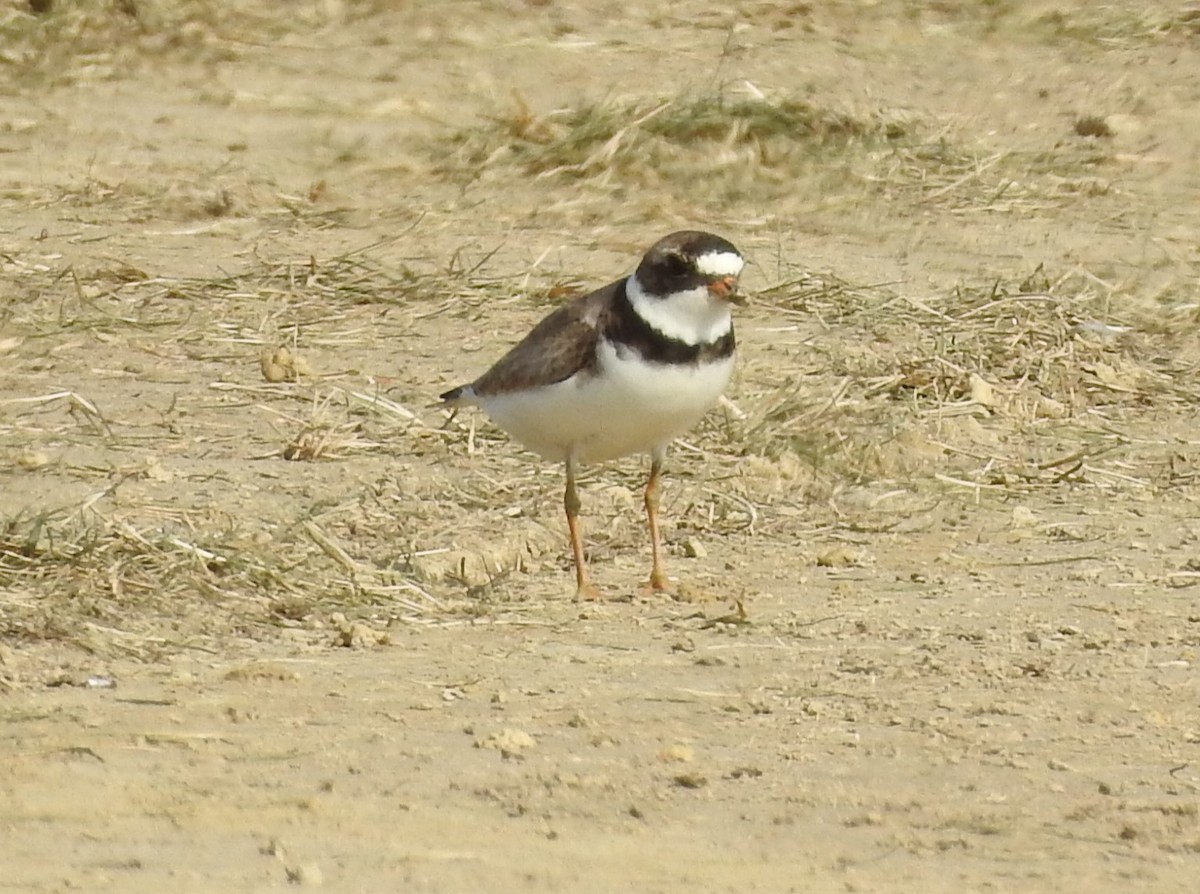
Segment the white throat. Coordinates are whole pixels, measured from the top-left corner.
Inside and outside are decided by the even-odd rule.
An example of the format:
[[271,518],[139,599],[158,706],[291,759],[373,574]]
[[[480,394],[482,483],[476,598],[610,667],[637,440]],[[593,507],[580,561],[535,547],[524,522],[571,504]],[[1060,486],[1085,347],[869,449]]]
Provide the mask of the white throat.
[[731,331],[732,320],[728,302],[714,297],[705,286],[660,297],[648,295],[634,273],[628,277],[625,284],[627,297],[633,309],[644,321],[661,334],[692,346],[713,343]]

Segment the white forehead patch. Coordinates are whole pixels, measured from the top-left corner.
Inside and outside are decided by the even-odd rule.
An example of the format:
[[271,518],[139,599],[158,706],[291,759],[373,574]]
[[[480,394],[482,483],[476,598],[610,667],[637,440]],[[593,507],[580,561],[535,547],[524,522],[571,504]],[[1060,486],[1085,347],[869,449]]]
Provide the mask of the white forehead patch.
[[739,276],[744,266],[744,260],[739,254],[728,252],[710,252],[697,257],[695,263],[696,269],[704,275],[714,277]]

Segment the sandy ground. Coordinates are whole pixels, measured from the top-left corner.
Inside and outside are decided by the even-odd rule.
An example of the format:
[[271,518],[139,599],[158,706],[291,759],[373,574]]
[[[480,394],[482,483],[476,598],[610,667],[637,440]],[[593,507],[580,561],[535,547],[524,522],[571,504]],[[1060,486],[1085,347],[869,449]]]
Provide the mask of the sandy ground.
[[[321,2],[215,12],[199,2],[6,11],[0,147],[0,891],[250,891],[308,885],[348,891],[1194,891],[1200,872],[1200,645],[1196,299],[1200,268],[1200,83],[1193,12],[1173,4],[695,3],[632,12],[618,4]],[[574,604],[557,469],[539,466],[479,418],[446,418],[433,396],[479,372],[562,295],[624,273],[654,238],[687,225],[720,231],[751,258],[733,410],[718,410],[672,454],[665,514],[677,598],[647,597],[637,457],[590,471],[583,493],[589,552],[607,602]],[[656,144],[633,124],[569,171],[523,161],[520,151],[557,144],[567,109],[707,96],[771,104],[790,98],[893,130],[828,144],[730,131],[694,150]],[[298,377],[262,364],[281,344],[302,359]]]

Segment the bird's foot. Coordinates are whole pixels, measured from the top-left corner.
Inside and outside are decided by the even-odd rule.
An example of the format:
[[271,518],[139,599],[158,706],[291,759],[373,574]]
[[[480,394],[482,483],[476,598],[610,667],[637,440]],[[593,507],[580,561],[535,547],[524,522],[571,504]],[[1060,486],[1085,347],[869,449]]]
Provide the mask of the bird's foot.
[[648,581],[643,585],[642,589],[649,595],[670,594],[677,588],[670,580],[663,569],[655,567],[652,571]]
[[601,601],[603,597],[598,587],[590,581],[585,580],[578,582],[575,601]]

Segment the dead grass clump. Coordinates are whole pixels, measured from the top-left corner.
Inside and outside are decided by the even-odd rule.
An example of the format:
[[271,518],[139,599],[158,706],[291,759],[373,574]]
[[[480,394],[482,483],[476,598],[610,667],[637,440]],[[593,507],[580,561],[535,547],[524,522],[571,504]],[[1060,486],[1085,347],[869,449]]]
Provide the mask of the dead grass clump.
[[[474,303],[499,290],[511,291],[504,283],[482,277],[476,270],[420,271],[408,266],[390,267],[370,256],[375,244],[328,259],[258,259],[240,272],[208,277],[161,277],[124,263],[86,269],[62,265],[58,256],[7,255],[0,267],[0,283],[8,282],[28,299],[0,310],[0,317],[19,338],[34,339],[48,350],[74,334],[89,332],[141,342],[152,339],[155,356],[187,355],[195,359],[214,355],[214,343],[246,345],[265,371],[274,365],[272,357],[258,358],[265,346],[274,351],[283,341],[292,346],[296,333],[305,327],[326,329],[354,315],[357,307],[385,305],[416,306],[420,313],[434,314]],[[306,369],[283,364],[278,375],[280,381],[306,377]],[[344,345],[352,334],[340,336]]]
[[1195,32],[1194,18],[1187,4],[1147,2],[1146,3],[1104,4],[1082,3],[1069,7],[1060,7],[1038,14],[1025,24],[1028,33],[1040,35],[1045,40],[1055,42],[1069,40],[1106,46],[1132,45],[1174,34],[1186,36]]
[[[1068,41],[1105,47],[1137,45],[1172,35],[1186,36],[1195,32],[1197,17],[1190,4],[1161,0],[1132,3],[1061,2],[1050,4],[1013,3],[1008,0],[981,0],[977,2],[937,2],[906,2],[902,4],[904,14],[914,20],[935,20],[944,27],[956,27],[983,35],[1011,40],[1033,40],[1057,44]],[[890,4],[876,4],[875,14],[894,14]]]
[[216,4],[206,0],[175,0],[169,3],[150,3],[139,0],[61,0],[43,3],[40,9],[22,4],[7,4],[0,16],[0,61],[19,81],[29,85],[58,86],[130,76],[140,72],[152,58],[168,55],[175,59],[215,63],[237,58],[250,34],[256,43],[274,39],[292,30],[309,18],[313,4],[289,4],[285,7],[263,3]]
[[59,86],[91,80],[105,80],[134,72],[147,49],[156,43],[177,53],[183,52],[200,44],[207,29],[199,23],[206,4],[199,2],[160,5],[148,12],[139,2],[109,2],[105,0],[50,3],[37,13],[13,5],[0,16],[0,41],[4,43],[3,60],[22,82]]
[[1115,133],[1104,117],[1095,115],[1084,115],[1076,118],[1073,127],[1075,133],[1080,136],[1100,138],[1111,138]]
[[[0,523],[0,591],[7,593],[2,636],[17,641],[67,640],[91,652],[110,652],[98,643],[104,639],[113,650],[152,658],[173,641],[176,650],[219,630],[219,615],[237,611],[251,627],[260,616],[258,585],[270,579],[270,574],[256,573],[255,563],[231,561],[230,544],[207,539],[201,544],[193,533],[144,530],[75,512],[12,516]],[[157,615],[164,624],[174,617],[181,623],[170,633],[153,620]],[[203,604],[205,610],[179,615],[180,606]],[[225,600],[240,589],[236,607]]]
[[256,529],[250,519],[246,523],[158,508],[157,514],[173,513],[172,523],[147,524],[144,519],[157,513],[152,507],[141,507],[142,520],[135,522],[86,510],[16,515],[0,521],[0,638],[12,643],[62,642],[96,655],[124,654],[147,661],[188,649],[203,650],[233,634],[256,640],[275,638],[280,627],[307,627],[317,639],[335,612],[376,619],[416,619],[443,606],[404,576],[356,559],[317,520],[309,519],[289,529]]
[[263,408],[279,418],[292,432],[285,435],[286,444],[281,454],[286,460],[306,461],[343,459],[356,452],[377,449],[382,445],[364,437],[362,420],[351,417],[343,391],[331,390],[322,396],[317,390],[312,394],[310,413],[306,416],[283,413],[268,407]]
[[[1122,433],[1122,426],[1156,409],[1191,407],[1200,397],[1200,370],[1195,363],[1164,351],[1147,335],[1139,313],[1118,313],[1113,289],[1082,269],[1051,278],[1040,268],[1022,279],[960,285],[946,295],[916,298],[881,288],[854,288],[832,277],[801,276],[760,293],[786,314],[796,311],[840,328],[838,340],[814,338],[804,345],[808,369],[750,396],[745,442],[757,453],[769,457],[796,454],[819,470],[847,480],[941,476],[978,483],[1056,484],[1088,472],[1106,485],[1160,482],[1170,440]],[[1132,443],[1140,442],[1137,463],[1129,460]],[[1100,460],[1114,464],[1107,472]]]
[[[166,278],[123,264],[87,270],[59,266],[55,257],[7,256],[0,276],[28,299],[0,310],[6,336],[0,346],[19,368],[54,368],[58,376],[92,383],[81,390],[29,391],[0,399],[0,425],[15,438],[6,454],[21,468],[43,465],[73,442],[84,449],[124,451],[149,439],[168,439],[156,449],[175,450],[175,401],[193,402],[185,383],[192,381],[231,409],[249,404],[275,417],[274,436],[262,426],[233,425],[251,443],[265,436],[271,448],[258,454],[310,461],[336,459],[381,449],[394,434],[414,428],[427,433],[412,410],[386,393],[404,357],[381,357],[378,346],[412,331],[416,320],[445,313],[466,313],[493,294],[516,295],[511,283],[481,277],[478,262],[436,272],[384,265],[361,250],[326,260],[261,260],[241,272],[214,277]],[[151,379],[166,411],[134,416],[119,410],[111,418],[113,399],[98,400],[97,370],[111,383]],[[378,365],[364,374],[347,363]],[[431,446],[428,438],[410,448],[421,452]]]
[[[916,301],[902,297],[887,303],[887,317],[870,320],[878,345],[901,344],[901,331],[918,332],[918,352],[888,358],[893,368],[889,378],[877,380],[875,393],[898,396],[919,406],[965,400],[994,409],[1016,409],[1021,395],[1039,395],[1037,406],[1021,407],[1021,414],[1064,416],[1089,410],[1190,402],[1197,383],[1141,337],[1139,316],[1119,312],[1113,289],[1080,268],[1051,279],[1041,267],[1022,279],[960,285],[942,299]],[[981,381],[993,383],[990,392]]]
[[[141,223],[153,221],[214,222],[223,219],[262,217],[283,225],[324,228],[342,221],[350,214],[350,209],[327,204],[315,187],[306,194],[293,195],[279,192],[270,178],[251,174],[233,156],[216,170],[179,172],[165,178],[156,172],[142,170],[133,175],[123,171],[118,177],[110,170],[105,177],[89,169],[53,194],[44,196],[35,202],[43,206],[70,207],[81,220],[101,219],[110,223],[119,219]],[[197,227],[192,232],[202,232],[204,227]]]
[[[879,114],[856,116],[797,98],[733,97],[718,93],[661,100],[609,101],[556,110],[544,115],[535,115],[521,99],[482,125],[453,134],[449,139],[451,162],[442,169],[448,174],[474,177],[490,168],[517,168],[527,174],[542,177],[583,178],[608,174],[653,180],[692,178],[697,170],[717,171],[748,166],[759,179],[780,180],[798,170],[809,170],[815,165],[814,155],[824,148],[841,149],[853,143],[875,146],[906,137],[914,126],[902,116]],[[445,145],[431,147],[441,160],[447,156]]]
[[[457,515],[438,519],[436,499],[401,495],[367,513],[367,497],[330,486],[310,500],[305,486],[286,484],[264,496],[262,480],[292,482],[306,477],[273,461],[274,456],[322,464],[320,481],[346,482],[332,464],[347,457],[383,453],[408,463],[444,447],[442,434],[386,393],[397,367],[411,388],[402,350],[415,346],[414,321],[483,302],[494,291],[513,297],[513,285],[483,278],[480,261],[463,254],[448,269],[384,264],[364,249],[328,259],[259,259],[240,272],[212,277],[168,278],[115,262],[90,270],[64,267],[60,256],[27,252],[4,256],[0,277],[27,299],[4,307],[0,348],[16,373],[0,403],[0,463],[9,502],[0,511],[0,636],[22,644],[65,643],[69,650],[155,657],[232,638],[273,639],[294,628],[317,643],[326,642],[336,612],[378,628],[395,621],[424,623],[458,609],[424,588],[464,592],[449,576],[429,574],[428,561],[448,551]],[[77,382],[74,390],[33,385],[48,368],[55,380]],[[336,363],[378,364],[380,381]],[[34,511],[52,500],[68,507],[58,512]],[[498,578],[504,563],[488,562],[485,570]],[[368,642],[355,633],[338,642]],[[384,344],[404,344],[399,355]]]
[[990,151],[950,137],[945,130],[935,140],[922,135],[930,129],[898,111],[853,114],[800,99],[715,93],[661,100],[607,101],[536,114],[520,100],[479,127],[463,130],[432,146],[440,172],[455,178],[511,177],[514,167],[525,175],[550,180],[585,180],[600,184],[653,186],[686,185],[690,197],[700,188],[708,201],[737,202],[767,198],[781,190],[795,191],[800,178],[816,178],[845,194],[847,181],[919,204],[942,208],[1028,214],[1108,193],[1113,186],[1104,169],[1114,162],[1114,149],[1091,138],[1069,140],[1042,151]]
[[475,295],[494,284],[475,275],[476,270],[421,271],[409,266],[389,267],[371,256],[371,251],[384,243],[377,243],[326,259],[315,258],[275,260],[260,258],[245,270],[232,275],[155,281],[160,295],[169,299],[246,301],[259,304],[277,298],[289,298],[297,307],[306,306],[315,314],[328,314],[331,308],[367,305],[421,303],[427,307],[456,297]]
[[1116,159],[1110,147],[1098,145],[1094,140],[1067,142],[1044,151],[985,151],[945,139],[934,142],[898,146],[890,153],[881,157],[876,171],[867,178],[877,190],[891,197],[902,197],[922,206],[935,206],[953,211],[978,211],[1027,215],[1049,211],[1087,198],[1106,195],[1112,190],[1112,176],[1106,176],[1106,170]]

